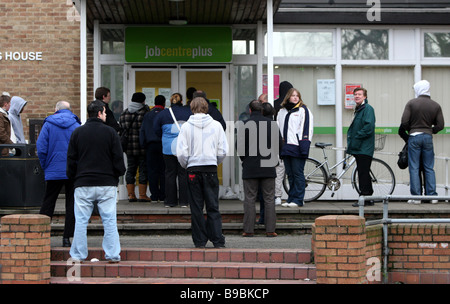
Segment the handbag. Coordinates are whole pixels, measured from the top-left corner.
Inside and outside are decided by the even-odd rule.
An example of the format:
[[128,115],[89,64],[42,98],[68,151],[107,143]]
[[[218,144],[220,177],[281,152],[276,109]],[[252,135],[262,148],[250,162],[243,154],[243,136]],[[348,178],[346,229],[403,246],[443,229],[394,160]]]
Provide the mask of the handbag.
[[308,158],[309,154],[310,146],[311,142],[309,139],[309,112],[306,106],[305,105],[301,106],[304,108],[305,112],[305,119],[303,129],[303,133],[302,138],[299,142],[299,157],[302,158]]
[[134,114],[134,117],[131,123],[129,128],[125,129],[124,128],[124,133],[123,131],[120,137],[120,140],[123,152],[124,151],[126,151],[128,147],[129,139],[130,128],[131,128],[138,115],[136,114]]
[[397,163],[398,167],[401,169],[406,169],[408,166],[408,143],[406,143],[401,151],[399,152],[398,157],[399,157]]

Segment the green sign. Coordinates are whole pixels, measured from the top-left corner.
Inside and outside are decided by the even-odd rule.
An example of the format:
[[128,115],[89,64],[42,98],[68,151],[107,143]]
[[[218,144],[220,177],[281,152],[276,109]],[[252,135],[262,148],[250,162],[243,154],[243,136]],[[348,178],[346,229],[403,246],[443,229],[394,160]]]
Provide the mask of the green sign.
[[232,32],[230,27],[127,27],[125,30],[125,58],[127,62],[155,62],[159,63],[164,62],[230,62],[232,58]]

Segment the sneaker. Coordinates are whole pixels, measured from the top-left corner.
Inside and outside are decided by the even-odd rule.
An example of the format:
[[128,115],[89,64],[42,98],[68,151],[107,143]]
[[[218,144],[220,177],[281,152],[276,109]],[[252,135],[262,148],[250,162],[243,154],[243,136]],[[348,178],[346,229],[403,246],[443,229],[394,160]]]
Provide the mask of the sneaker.
[[407,203],[410,204],[421,204],[421,201],[419,200],[408,200]]
[[277,205],[281,205],[281,198],[280,197],[276,197],[275,202],[276,207]]
[[431,204],[437,204],[438,202],[438,200],[431,200]]
[[284,207],[288,207],[289,205],[289,203],[285,202],[286,203],[282,203],[281,206]]
[[292,202],[288,204],[288,207],[293,208],[299,207],[299,205],[295,203]]

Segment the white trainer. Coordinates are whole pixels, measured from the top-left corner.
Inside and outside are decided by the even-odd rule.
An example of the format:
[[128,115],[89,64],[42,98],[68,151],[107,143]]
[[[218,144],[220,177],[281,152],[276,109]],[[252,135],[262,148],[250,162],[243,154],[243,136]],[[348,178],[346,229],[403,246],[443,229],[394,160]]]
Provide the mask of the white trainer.
[[293,202],[292,202],[288,204],[288,208],[289,207],[293,208],[298,207],[298,204],[297,204]]
[[289,205],[289,203],[285,202],[286,203],[282,203],[281,206],[284,207],[288,207]]
[[421,201],[419,200],[408,200],[407,203],[410,204],[421,204]]
[[437,204],[438,202],[438,200],[431,200],[431,204]]
[[275,202],[275,204],[276,206],[281,205],[281,198],[280,197],[276,197]]

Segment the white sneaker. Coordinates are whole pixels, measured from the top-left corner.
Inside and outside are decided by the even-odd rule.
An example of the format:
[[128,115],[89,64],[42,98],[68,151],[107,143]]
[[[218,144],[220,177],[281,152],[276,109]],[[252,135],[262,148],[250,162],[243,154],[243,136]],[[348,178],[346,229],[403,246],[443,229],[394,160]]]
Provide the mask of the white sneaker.
[[281,205],[281,198],[280,197],[276,197],[275,202],[275,204],[276,206]]
[[421,204],[421,201],[419,200],[408,200],[407,203],[410,204]]
[[437,204],[438,202],[438,200],[431,200],[431,204]]
[[288,207],[294,208],[298,207],[298,204],[292,202],[288,204]]
[[289,203],[285,202],[286,203],[282,203],[281,206],[284,207],[289,207]]

